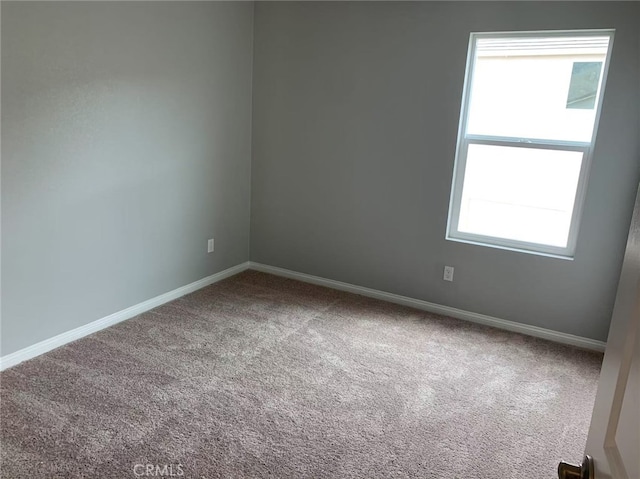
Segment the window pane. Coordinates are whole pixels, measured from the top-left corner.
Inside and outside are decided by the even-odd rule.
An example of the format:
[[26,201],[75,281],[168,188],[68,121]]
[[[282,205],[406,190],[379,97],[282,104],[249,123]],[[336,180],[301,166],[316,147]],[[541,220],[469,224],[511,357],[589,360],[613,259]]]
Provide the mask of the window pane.
[[476,40],[475,67],[472,80],[467,133],[471,134],[525,138],[591,142],[596,113],[596,108],[609,41],[609,36],[557,37],[537,37],[497,38],[480,38]]
[[602,66],[602,62],[574,62],[572,70],[571,78],[566,107],[577,109],[594,109]]
[[509,147],[469,144],[457,231],[566,248],[583,155],[581,152],[519,147]]

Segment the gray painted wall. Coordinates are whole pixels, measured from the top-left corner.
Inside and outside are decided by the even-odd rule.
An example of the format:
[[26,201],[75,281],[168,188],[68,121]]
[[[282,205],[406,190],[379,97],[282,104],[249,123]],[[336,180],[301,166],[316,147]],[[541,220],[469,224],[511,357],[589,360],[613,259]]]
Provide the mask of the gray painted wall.
[[[249,210],[251,197],[251,260],[588,337],[605,340],[639,171],[639,95],[640,5],[627,4],[327,3],[258,3],[253,31],[253,6],[248,3],[152,3],[2,2],[2,356],[247,260],[249,256]],[[573,262],[449,242],[444,237],[467,42],[469,31],[616,27],[617,31],[613,59],[576,258]],[[255,34],[253,168],[251,173],[252,42]],[[440,280],[445,263],[457,267],[454,284]],[[206,255],[206,238],[216,237],[216,253]]]
[[[488,4],[448,2],[384,3],[301,3],[256,3],[255,22],[251,244],[251,260],[599,340],[606,340],[640,168],[639,121],[640,3],[549,2]],[[469,32],[477,31],[602,28],[617,28],[601,121],[575,260],[569,261],[451,242],[444,240]],[[444,264],[456,267],[454,284],[441,280]]]
[[[249,3],[80,2],[2,3],[2,356],[248,260],[249,245],[251,96],[253,5]],[[206,245],[209,237],[216,237],[216,252],[207,256]]]

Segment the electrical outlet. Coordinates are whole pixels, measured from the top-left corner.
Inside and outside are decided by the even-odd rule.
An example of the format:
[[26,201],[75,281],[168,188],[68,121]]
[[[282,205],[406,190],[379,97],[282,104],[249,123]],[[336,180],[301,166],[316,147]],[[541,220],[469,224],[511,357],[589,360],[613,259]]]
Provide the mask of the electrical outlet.
[[214,252],[214,240],[213,238],[208,240],[207,252],[210,253]]
[[447,281],[453,282],[454,268],[455,267],[449,266],[445,266],[444,269],[444,274],[443,278],[446,282]]

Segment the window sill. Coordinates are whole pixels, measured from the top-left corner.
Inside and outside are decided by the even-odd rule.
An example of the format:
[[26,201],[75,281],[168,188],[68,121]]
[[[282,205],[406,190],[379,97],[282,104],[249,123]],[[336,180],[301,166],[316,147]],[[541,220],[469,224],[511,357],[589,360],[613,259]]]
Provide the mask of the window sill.
[[448,235],[444,238],[448,241],[467,244],[484,247],[504,250],[512,252],[530,254],[550,258],[570,261],[574,261],[574,256],[550,253],[503,245],[475,240],[456,238]]

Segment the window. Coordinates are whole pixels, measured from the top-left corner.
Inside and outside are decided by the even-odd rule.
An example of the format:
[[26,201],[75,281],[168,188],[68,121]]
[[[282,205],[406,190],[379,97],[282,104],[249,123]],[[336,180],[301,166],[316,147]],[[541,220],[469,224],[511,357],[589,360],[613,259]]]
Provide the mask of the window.
[[571,258],[574,253],[579,222],[613,37],[613,30],[563,32],[471,33],[447,230],[447,239]]

